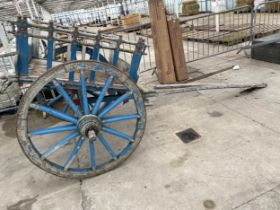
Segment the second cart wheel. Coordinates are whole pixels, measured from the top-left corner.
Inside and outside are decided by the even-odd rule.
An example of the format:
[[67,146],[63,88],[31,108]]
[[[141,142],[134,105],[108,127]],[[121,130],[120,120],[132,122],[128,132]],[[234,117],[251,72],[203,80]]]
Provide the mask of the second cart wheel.
[[[26,93],[21,101],[18,112],[17,125],[17,135],[19,143],[23,151],[30,161],[40,168],[48,172],[58,176],[70,178],[85,178],[95,176],[106,172],[118,166],[133,153],[143,136],[146,122],[146,115],[144,101],[140,91],[136,84],[129,79],[127,75],[110,65],[91,61],[74,61],[55,67],[51,70],[40,77],[35,81]],[[57,95],[39,101],[36,97],[42,93],[51,92]],[[74,80],[69,80],[69,73],[74,73]],[[44,118],[42,113],[47,113],[48,117]]]

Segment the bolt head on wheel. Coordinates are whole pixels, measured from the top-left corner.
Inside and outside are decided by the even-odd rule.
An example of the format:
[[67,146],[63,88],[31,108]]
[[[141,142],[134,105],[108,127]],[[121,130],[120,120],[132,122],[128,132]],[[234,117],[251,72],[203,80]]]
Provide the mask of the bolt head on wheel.
[[84,115],[79,119],[77,123],[77,128],[78,126],[81,135],[85,138],[92,138],[94,134],[96,138],[99,134],[102,128],[102,122],[97,116],[93,115]]

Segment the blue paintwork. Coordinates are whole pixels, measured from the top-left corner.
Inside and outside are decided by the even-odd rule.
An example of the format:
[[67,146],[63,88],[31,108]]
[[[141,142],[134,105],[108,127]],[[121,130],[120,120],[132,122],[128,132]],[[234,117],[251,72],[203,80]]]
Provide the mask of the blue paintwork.
[[69,104],[66,104],[63,109],[63,113],[67,113],[69,108]]
[[120,137],[130,142],[133,142],[134,141],[133,138],[121,132],[105,126],[103,126],[102,131],[103,131],[110,134]]
[[61,95],[58,96],[52,99],[48,102],[45,104],[48,106],[50,106],[62,99],[64,97]]
[[105,95],[112,82],[113,78],[114,77],[110,77],[106,79],[105,84],[99,96],[95,105],[94,104],[94,108],[92,114],[96,115],[98,111],[100,106],[103,101]]
[[121,151],[119,156],[122,157],[124,157],[132,148],[132,144],[131,143],[129,144]]
[[78,106],[75,104],[71,98],[60,84],[56,81],[53,82],[56,89],[59,94],[63,96],[63,97],[69,106],[72,108],[73,112],[79,114],[77,115],[81,115],[81,111],[80,111]]
[[101,47],[100,42],[102,38],[100,34],[99,33],[96,37],[96,39],[95,43],[93,47],[92,55],[91,59],[97,61],[99,60],[99,56],[100,48]]
[[127,115],[112,117],[106,118],[105,117],[102,121],[104,124],[116,122],[129,120],[138,119],[140,118],[140,115],[136,114],[131,114],[133,115]]
[[32,131],[31,130],[28,134],[29,137],[36,136],[51,134],[62,132],[68,131],[72,131],[78,128],[77,127],[76,125],[67,125],[65,126],[60,126],[49,128],[45,128]]
[[46,158],[53,153],[59,149],[64,146],[68,143],[73,139],[79,136],[79,133],[75,131],[76,132],[74,132],[66,137],[50,148],[45,152],[42,155],[42,159],[45,159]]
[[89,140],[90,152],[91,166],[92,169],[96,169],[96,166],[95,153],[94,141],[91,139]]
[[117,67],[119,59],[120,49],[120,47],[122,43],[122,38],[121,36],[116,44],[116,48],[114,50],[112,64],[113,66]]
[[[77,48],[78,44],[76,40],[73,40],[71,46],[71,61],[77,60]],[[69,73],[69,80],[72,80],[73,82],[74,78],[74,71],[73,71]]]
[[117,156],[116,156],[115,152],[114,152],[109,144],[102,134],[99,134],[98,138],[101,143],[102,143],[105,148],[109,153],[113,159],[117,160]]
[[[101,102],[102,103],[108,103],[116,100],[119,96],[115,96],[107,95],[109,96],[105,96]],[[88,100],[89,104],[93,106],[94,107],[96,103],[98,98],[94,97],[89,97]]]
[[48,38],[47,49],[48,47],[47,52],[47,70],[50,70],[52,67],[53,57],[54,43],[54,39],[53,34],[54,36],[54,31],[53,22],[51,22],[49,23],[48,32]]
[[36,104],[32,104],[30,107],[40,111],[45,112],[54,117],[62,120],[76,124],[77,122],[77,118],[74,117],[66,114],[62,112],[56,110],[52,108],[42,105]]
[[[93,48],[91,59],[95,61],[98,61],[99,59],[100,49],[101,47],[100,42],[102,38],[100,34],[99,33],[96,37],[96,40],[94,45]],[[93,81],[95,78],[95,71],[92,71],[90,74],[90,81]]]
[[[69,104],[68,103],[64,106],[63,111],[65,113],[67,113],[69,108]],[[73,99],[74,98],[76,94],[74,92],[70,97],[72,101]]]
[[119,48],[116,48],[114,51],[113,55],[113,59],[112,64],[113,66],[117,67],[118,64],[120,51]]
[[117,107],[118,105],[126,100],[130,97],[131,93],[128,92],[126,93],[118,98],[118,99],[114,101],[103,109],[101,112],[101,113],[98,114],[98,117],[101,118],[103,117],[109,112],[113,109]]
[[[71,46],[71,61],[77,60],[78,43],[78,39],[77,41],[78,35],[78,29],[76,26],[75,29],[73,33],[72,41]],[[69,80],[74,80],[74,75],[75,75],[74,71],[73,71],[69,73]]]
[[141,39],[140,39],[137,44],[134,52],[132,58],[131,65],[129,71],[129,76],[132,81],[137,82],[139,77],[138,75],[138,71],[141,61],[141,59],[145,51],[146,46],[143,40]]
[[71,153],[68,158],[65,162],[64,166],[64,170],[68,170],[68,169],[71,165],[75,157],[82,146],[84,142],[83,138],[81,136],[78,141],[76,143]]
[[29,63],[28,52],[29,47],[28,44],[28,30],[27,32],[28,26],[27,19],[25,18],[18,18],[17,23],[17,31],[16,36],[17,40],[16,42],[17,46],[16,46],[18,54],[18,58],[16,67],[19,74],[22,75],[28,75],[28,61]]
[[81,90],[82,100],[82,104],[84,112],[85,115],[91,114],[90,113],[88,101],[87,91],[86,84],[86,80],[84,72],[81,70],[80,76]]

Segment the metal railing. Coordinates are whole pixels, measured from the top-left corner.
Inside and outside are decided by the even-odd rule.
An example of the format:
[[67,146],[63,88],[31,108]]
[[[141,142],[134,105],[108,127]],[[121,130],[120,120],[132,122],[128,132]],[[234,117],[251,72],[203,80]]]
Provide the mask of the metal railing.
[[272,34],[280,31],[280,0],[276,1],[272,1],[263,3],[254,8],[251,6],[245,6],[230,10],[218,13],[208,14],[192,18],[182,22],[183,32],[183,40],[186,61],[187,63],[233,51],[251,47],[253,43],[254,39]]
[[209,14],[198,17],[193,18],[186,21],[183,26],[183,34],[185,55],[187,63],[217,55],[239,49],[246,45],[250,41],[251,31],[251,23],[252,15],[249,11],[252,9],[248,6],[242,7],[227,11],[213,14]]
[[263,37],[263,36],[274,33],[280,30],[280,1],[278,0],[276,1],[271,1],[260,4],[256,6],[253,13],[252,34],[252,42],[257,38]]

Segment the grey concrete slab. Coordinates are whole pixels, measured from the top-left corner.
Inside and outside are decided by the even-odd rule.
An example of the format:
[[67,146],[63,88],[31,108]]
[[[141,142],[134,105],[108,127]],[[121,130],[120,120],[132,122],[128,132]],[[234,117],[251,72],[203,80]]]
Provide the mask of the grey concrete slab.
[[[157,103],[164,104],[159,100],[169,101],[169,104],[163,105],[160,108],[148,111],[149,115],[149,124],[146,135],[140,147],[136,152],[123,166],[112,172],[97,178],[85,181],[83,187],[86,195],[91,198],[92,207],[90,209],[135,209],[205,209],[203,203],[207,200],[212,200],[215,204],[217,209],[230,209],[273,187],[279,181],[278,165],[280,158],[277,152],[273,153],[274,147],[268,147],[267,143],[277,142],[279,135],[270,131],[222,106],[215,104],[200,106],[202,104],[199,96],[187,102],[188,96],[182,95],[172,102],[171,97],[158,99]],[[175,133],[192,126],[203,137],[196,142],[184,145],[175,135]],[[218,118],[213,117],[208,113],[217,110],[224,115]],[[261,130],[269,138],[266,143],[256,130]],[[186,101],[186,106],[175,105],[183,102]],[[197,107],[194,111],[191,106]]]
[[58,190],[45,196],[40,196],[37,201],[33,204],[32,209],[37,210],[45,210],[43,209],[58,210],[64,209],[71,210],[83,210],[82,196],[81,192],[80,185],[74,185],[72,186],[60,187],[60,190]]
[[279,210],[280,208],[280,195],[279,193],[272,190],[253,198],[249,201],[233,209],[240,210]]
[[[0,194],[1,199],[0,206],[1,210],[10,207],[8,210],[19,209],[21,210],[27,207],[37,206],[35,210],[54,209],[68,209],[67,206],[69,202],[67,200],[75,202],[80,207],[80,182],[76,180],[69,180],[53,176],[46,173],[39,169],[30,162],[28,160],[24,155],[20,148],[15,135],[15,116],[10,116],[0,120],[0,137],[1,135],[0,148]],[[44,203],[52,208],[45,208],[43,203]],[[76,205],[75,209],[79,209]]]
[[[244,84],[263,83],[267,83],[268,87],[264,89],[260,90],[247,94],[246,93],[240,94],[240,90],[208,91],[204,91],[203,93],[218,103],[222,104],[227,107],[235,111],[240,113],[239,114],[249,118],[277,132],[279,131],[278,122],[278,115],[274,115],[280,111],[279,100],[279,90],[280,86],[278,81],[280,80],[279,74],[278,65],[270,64],[263,62],[255,62],[254,66],[251,59],[250,64],[241,65],[241,70],[237,71],[228,71],[219,75],[219,78],[217,77],[221,83],[232,84]],[[225,78],[229,78],[231,79],[225,82]]]

